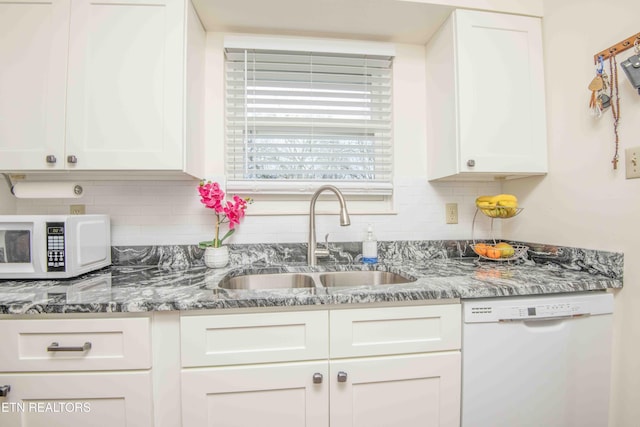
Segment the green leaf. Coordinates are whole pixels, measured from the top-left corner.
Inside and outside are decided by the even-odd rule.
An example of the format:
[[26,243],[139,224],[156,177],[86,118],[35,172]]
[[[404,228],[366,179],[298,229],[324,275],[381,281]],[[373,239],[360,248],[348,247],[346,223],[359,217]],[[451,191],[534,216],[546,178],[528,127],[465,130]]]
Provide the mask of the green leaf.
[[199,247],[205,249],[203,248],[210,247],[215,247],[215,241],[200,241],[198,245]]
[[220,244],[227,238],[231,236],[235,231],[235,229],[230,229],[220,240]]

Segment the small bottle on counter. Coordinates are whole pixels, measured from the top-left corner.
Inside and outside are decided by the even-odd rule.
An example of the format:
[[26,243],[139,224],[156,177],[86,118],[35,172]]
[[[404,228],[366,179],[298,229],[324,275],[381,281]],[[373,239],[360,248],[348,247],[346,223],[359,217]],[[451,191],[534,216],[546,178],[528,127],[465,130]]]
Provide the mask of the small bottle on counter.
[[363,263],[374,264],[378,262],[377,247],[377,240],[373,233],[373,227],[369,223],[366,236],[362,243],[362,259]]

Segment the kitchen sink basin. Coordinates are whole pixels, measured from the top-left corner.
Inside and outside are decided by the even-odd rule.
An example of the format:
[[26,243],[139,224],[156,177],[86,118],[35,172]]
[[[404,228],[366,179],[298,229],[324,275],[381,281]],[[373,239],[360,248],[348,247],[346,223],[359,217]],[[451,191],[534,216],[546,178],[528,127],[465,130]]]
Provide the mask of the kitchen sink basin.
[[246,273],[235,276],[226,276],[219,282],[218,287],[224,289],[248,290],[291,289],[295,288],[344,287],[372,286],[410,283],[417,279],[386,271],[351,270],[349,271],[315,272],[276,272]]
[[340,271],[334,272],[321,273],[319,277],[321,284],[326,287],[340,287],[357,286],[376,285],[399,284],[412,282],[416,280],[392,272],[378,271]]
[[305,274],[295,273],[275,273],[273,274],[250,274],[223,278],[219,285],[220,288],[229,289],[269,289],[292,288],[315,288],[315,280],[310,276]]

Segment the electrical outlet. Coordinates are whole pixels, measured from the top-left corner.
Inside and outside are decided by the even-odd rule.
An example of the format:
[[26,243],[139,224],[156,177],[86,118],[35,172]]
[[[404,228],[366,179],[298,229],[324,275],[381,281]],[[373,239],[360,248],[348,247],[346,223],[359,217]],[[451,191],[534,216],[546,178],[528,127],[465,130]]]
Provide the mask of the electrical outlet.
[[76,205],[70,205],[70,214],[75,215],[81,215],[85,214],[85,205],[83,204],[80,204]]
[[446,203],[445,207],[446,213],[446,223],[449,224],[457,224],[458,222],[458,204],[456,203]]
[[633,147],[625,150],[625,167],[626,179],[640,178],[640,147]]

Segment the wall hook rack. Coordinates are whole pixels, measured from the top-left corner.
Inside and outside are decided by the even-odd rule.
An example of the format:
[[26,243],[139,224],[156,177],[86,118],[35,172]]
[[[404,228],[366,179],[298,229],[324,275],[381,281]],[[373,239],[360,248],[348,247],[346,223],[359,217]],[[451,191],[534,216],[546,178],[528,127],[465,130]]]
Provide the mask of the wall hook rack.
[[602,60],[607,60],[610,56],[615,55],[630,48],[634,47],[634,43],[636,43],[636,41],[640,41],[640,33],[638,33],[625,39],[606,49],[601,51],[594,55],[594,64],[597,64],[599,56],[602,56]]

